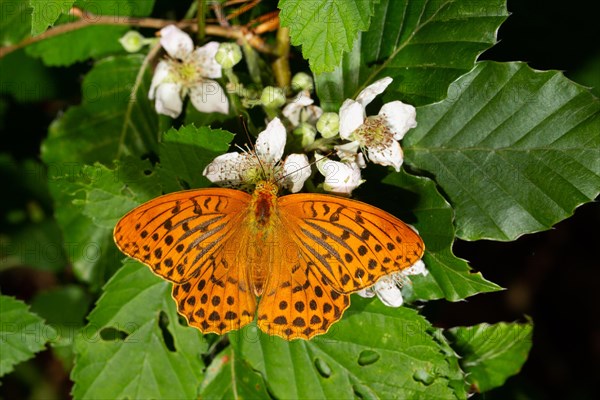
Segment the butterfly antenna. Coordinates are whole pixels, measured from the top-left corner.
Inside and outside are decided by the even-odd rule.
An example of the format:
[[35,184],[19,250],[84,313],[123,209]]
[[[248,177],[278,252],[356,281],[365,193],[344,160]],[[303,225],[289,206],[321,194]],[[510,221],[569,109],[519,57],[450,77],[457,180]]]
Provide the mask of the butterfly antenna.
[[266,170],[256,152],[256,148],[247,128],[247,126],[243,115],[239,115],[240,120],[244,129],[244,131],[247,137],[248,142],[250,145],[251,150],[254,155],[257,159],[264,176],[266,176]]
[[276,182],[278,182],[295,173],[302,170],[302,169],[309,168],[313,165],[333,154],[333,151],[330,151],[330,152],[320,158],[315,160],[307,165],[300,168],[294,171],[288,173],[279,178]]

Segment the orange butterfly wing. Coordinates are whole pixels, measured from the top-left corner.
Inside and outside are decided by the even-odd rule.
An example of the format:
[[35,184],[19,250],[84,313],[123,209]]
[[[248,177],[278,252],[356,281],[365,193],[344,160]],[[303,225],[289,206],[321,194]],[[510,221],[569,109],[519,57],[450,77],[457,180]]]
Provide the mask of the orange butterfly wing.
[[251,196],[241,191],[228,189],[199,189],[168,194],[152,200],[134,209],[118,222],[114,231],[115,244],[127,255],[149,266],[154,273],[174,283],[173,296],[177,302],[179,311],[187,318],[189,323],[199,327],[204,332],[222,333],[232,329],[237,329],[253,320],[256,307],[256,298],[248,286],[247,268],[237,261],[245,259],[238,253],[243,247],[240,225],[247,213]]
[[306,258],[310,260],[333,289],[341,293],[352,293],[372,285],[383,276],[408,268],[422,257],[424,252],[424,243],[415,231],[396,217],[376,207],[354,200],[329,195],[315,194],[294,194],[279,198],[279,209],[286,228]]
[[289,340],[297,338],[309,339],[316,335],[326,333],[331,325],[341,318],[344,311],[350,304],[349,296],[334,290],[328,282],[324,281],[319,269],[294,241],[287,226],[284,214],[279,214],[280,221],[274,223],[274,248],[275,256],[270,266],[271,270],[259,303],[257,314],[257,323],[260,329],[269,334],[274,334]]
[[365,203],[333,196],[314,194],[295,194],[280,198],[268,224],[259,229],[252,222],[251,196],[241,191],[226,189],[202,189],[164,195],[136,208],[119,221],[114,232],[115,242],[124,253],[150,266],[154,273],[174,282],[173,293],[179,311],[193,325],[205,332],[223,333],[244,326],[253,320],[256,307],[255,292],[261,296],[258,312],[258,325],[263,331],[289,339],[302,338],[307,339],[326,332],[341,316],[350,303],[349,293],[373,285],[380,277],[407,268],[423,256],[423,241],[412,229],[392,215]]
[[325,333],[333,323],[340,319],[344,311],[350,304],[349,294],[372,285],[382,276],[408,268],[423,256],[424,248],[422,240],[414,230],[391,214],[362,202],[328,195],[312,194],[294,194],[278,198],[278,221],[274,222],[275,251],[279,252],[261,298],[258,310],[258,325],[263,331],[283,337],[289,340],[296,338],[308,339],[316,335]]

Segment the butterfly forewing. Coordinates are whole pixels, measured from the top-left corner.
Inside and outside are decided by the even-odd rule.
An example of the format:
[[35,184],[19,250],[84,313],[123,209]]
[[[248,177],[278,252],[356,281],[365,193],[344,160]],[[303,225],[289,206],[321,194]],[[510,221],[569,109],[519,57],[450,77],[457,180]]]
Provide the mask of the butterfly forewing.
[[114,238],[117,245],[125,254],[148,265],[156,274],[176,283],[184,283],[191,278],[210,268],[215,256],[221,249],[247,211],[250,195],[240,191],[225,189],[201,189],[168,194],[154,199],[134,209],[120,220],[115,227]]
[[303,253],[316,267],[332,288],[342,293],[351,293],[370,286],[383,276],[408,268],[422,257],[424,250],[423,241],[414,230],[391,214],[362,202],[328,195],[310,194],[296,194],[279,198],[279,209],[286,227]]

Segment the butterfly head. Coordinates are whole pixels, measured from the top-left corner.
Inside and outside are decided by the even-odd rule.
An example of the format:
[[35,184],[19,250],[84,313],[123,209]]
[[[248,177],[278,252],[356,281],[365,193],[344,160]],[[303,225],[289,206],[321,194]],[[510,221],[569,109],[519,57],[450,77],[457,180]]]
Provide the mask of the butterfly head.
[[274,196],[278,196],[277,195],[279,191],[279,188],[275,182],[268,180],[263,180],[259,182],[258,182],[255,187],[255,193],[260,194],[265,194]]

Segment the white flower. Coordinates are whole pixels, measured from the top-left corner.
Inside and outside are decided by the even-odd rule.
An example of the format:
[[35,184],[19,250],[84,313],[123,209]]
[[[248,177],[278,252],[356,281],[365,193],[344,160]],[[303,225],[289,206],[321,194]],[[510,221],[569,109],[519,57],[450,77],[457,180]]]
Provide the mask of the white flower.
[[184,99],[189,93],[192,104],[198,111],[206,113],[216,112],[228,114],[229,110],[229,101],[221,86],[212,79],[222,78],[222,66],[216,62],[215,57],[219,47],[219,42],[209,42],[205,46],[194,49],[193,41],[189,36],[174,25],[170,25],[160,30],[160,43],[170,57],[159,62],[154,73],[149,94],[151,100],[156,99],[155,106],[157,112],[175,118],[181,114]]
[[349,142],[342,145],[337,145],[333,147],[336,151],[336,155],[339,157],[341,161],[349,163],[354,162],[362,169],[366,167],[366,165],[363,154],[358,152],[359,146],[358,142]]
[[398,272],[384,276],[377,281],[374,285],[356,292],[362,297],[369,298],[373,298],[376,294],[382,303],[389,307],[400,307],[403,303],[403,299],[401,289],[403,285],[410,281],[408,277],[410,275],[416,275],[420,274],[426,276],[428,272],[423,261],[420,259],[408,268]]
[[320,107],[313,105],[314,101],[310,96],[310,92],[306,91],[302,91],[288,104],[282,110],[283,115],[289,120],[293,127],[297,127],[300,123],[305,122],[315,125],[323,113],[323,111]]
[[355,162],[343,162],[333,161],[317,153],[315,155],[317,160],[316,164],[319,171],[325,178],[323,186],[324,190],[339,194],[350,195],[354,189],[365,181],[361,179],[360,166]]
[[402,139],[409,129],[416,127],[416,110],[413,106],[397,101],[385,103],[377,116],[366,117],[365,107],[378,95],[382,93],[391,83],[393,79],[388,77],[377,81],[361,91],[355,100],[347,99],[340,109],[340,135],[343,139],[355,141],[362,149],[366,149],[368,159],[375,163],[386,166],[393,166],[398,172],[403,162],[403,153],[398,141]]
[[294,192],[300,191],[311,173],[307,156],[303,154],[290,154],[283,163],[280,163],[286,142],[286,132],[285,128],[279,119],[275,118],[267,125],[266,129],[259,134],[255,144],[255,152],[239,152],[226,153],[214,159],[205,169],[203,173],[209,180],[221,186],[239,188],[250,190],[260,181],[267,180],[275,182],[279,186]]

